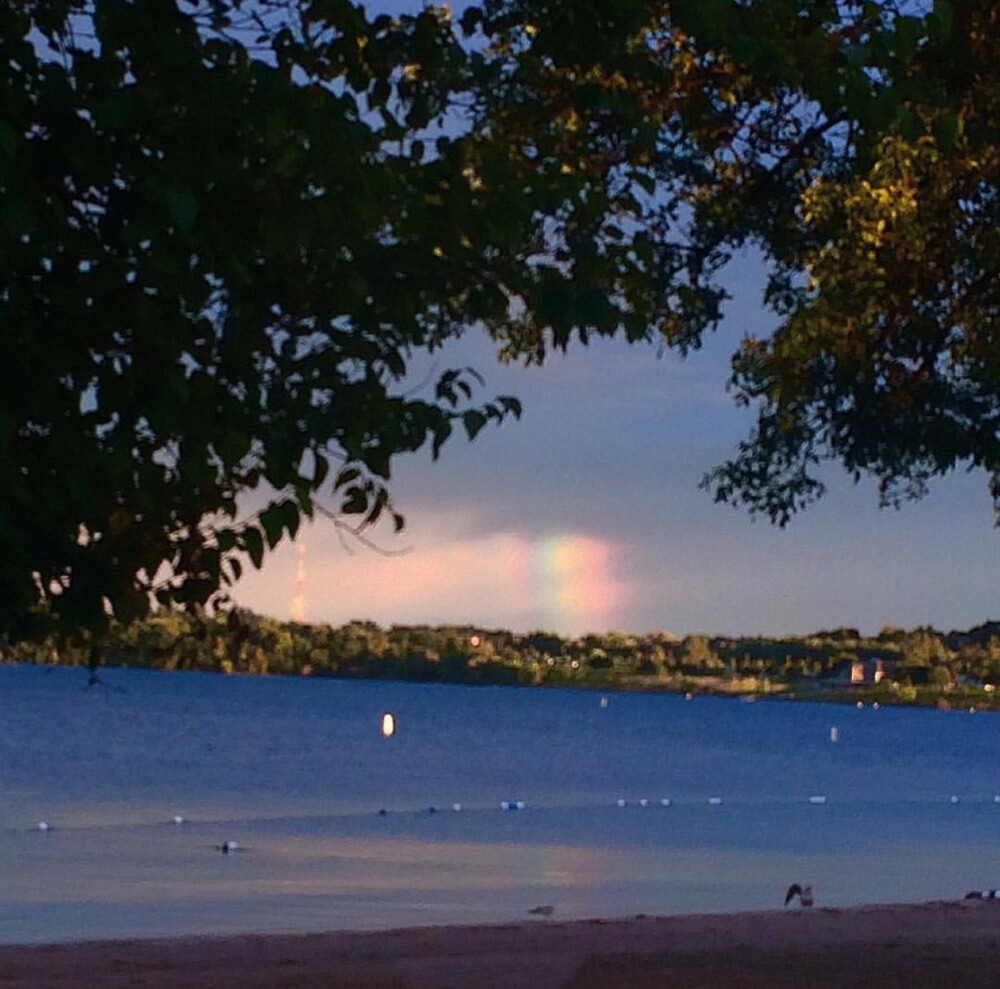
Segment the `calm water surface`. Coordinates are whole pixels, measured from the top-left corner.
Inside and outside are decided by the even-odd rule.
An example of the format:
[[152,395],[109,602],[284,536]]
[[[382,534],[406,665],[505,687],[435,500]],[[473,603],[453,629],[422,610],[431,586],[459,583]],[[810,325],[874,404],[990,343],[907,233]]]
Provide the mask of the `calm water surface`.
[[[1000,717],[959,712],[841,707],[652,695],[592,693],[107,670],[103,687],[87,690],[82,671],[0,666],[0,941],[16,942],[191,933],[317,930],[520,920],[535,904],[554,904],[557,918],[777,908],[789,882],[812,882],[821,905],[960,897],[969,889],[1000,886]],[[398,731],[388,740],[379,732],[384,711],[395,714]],[[229,839],[247,850],[224,856],[216,847]]]

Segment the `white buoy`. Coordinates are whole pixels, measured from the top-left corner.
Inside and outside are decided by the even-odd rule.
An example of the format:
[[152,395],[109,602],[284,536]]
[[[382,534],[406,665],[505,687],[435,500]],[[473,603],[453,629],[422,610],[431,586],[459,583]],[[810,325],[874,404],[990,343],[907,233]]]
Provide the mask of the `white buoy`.
[[37,822],[36,829],[41,832],[49,832],[52,828],[51,824],[47,821],[44,820]]
[[453,811],[458,812],[462,811],[462,804],[458,802],[457,802],[452,805],[453,807]]
[[519,800],[515,802],[515,809],[520,810],[524,810],[526,805],[524,801]]
[[873,710],[877,710],[881,707],[880,706],[879,702],[875,701],[877,702],[873,702],[872,706]]
[[381,732],[384,738],[389,738],[395,733],[396,725],[395,718],[393,714],[387,712],[382,715],[381,724]]
[[639,801],[639,805],[644,808],[648,806],[648,799],[642,797]]
[[826,804],[827,800],[826,796],[822,795],[814,795],[809,797],[809,801],[811,804],[820,805]]
[[180,815],[174,815],[172,819],[175,825],[183,825],[185,822],[185,818]]
[[723,801],[721,797],[710,797],[708,800],[709,805],[716,806],[721,805]]
[[839,739],[839,728],[836,726],[832,726],[830,729],[830,742],[837,742]]
[[623,808],[627,806],[627,802],[624,798],[620,798],[616,801],[616,805],[620,808]]
[[959,797],[956,795],[952,795],[950,798],[950,802],[951,804],[955,804],[959,803]]
[[997,804],[1000,804],[1000,794],[996,794],[995,796],[994,794],[993,802]]
[[668,808],[671,804],[670,798],[663,797],[665,798],[661,798],[661,805]]
[[609,702],[607,697],[602,696],[600,699],[600,707],[603,709],[607,708]]
[[864,708],[864,704],[862,701],[858,701],[856,705],[857,709],[862,709]]

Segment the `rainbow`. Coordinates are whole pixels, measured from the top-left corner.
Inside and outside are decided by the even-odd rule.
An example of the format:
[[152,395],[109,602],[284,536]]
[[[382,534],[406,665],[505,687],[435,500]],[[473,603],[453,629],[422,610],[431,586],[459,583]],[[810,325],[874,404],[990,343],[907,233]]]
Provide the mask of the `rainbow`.
[[509,611],[533,616],[543,629],[585,631],[604,631],[615,626],[626,598],[625,588],[616,573],[618,546],[609,540],[573,533],[536,537],[515,533],[497,537],[497,546],[502,562],[501,592],[508,597]]
[[[395,557],[363,552],[346,558],[339,544],[315,549],[318,534],[311,535],[310,576],[315,587],[311,598],[323,600],[312,619],[340,622],[362,615],[384,623],[468,624],[525,630],[539,630],[565,635],[598,633],[622,627],[631,595],[629,586],[618,575],[618,566],[625,553],[620,545],[604,537],[580,532],[531,533],[509,530],[489,533],[435,533],[416,542],[411,552]],[[239,602],[268,614],[279,586],[297,589],[290,611],[293,618],[300,619],[305,611],[306,585],[302,550],[284,553],[284,568],[272,566],[255,585],[253,574],[240,586]],[[462,528],[454,519],[452,528]]]

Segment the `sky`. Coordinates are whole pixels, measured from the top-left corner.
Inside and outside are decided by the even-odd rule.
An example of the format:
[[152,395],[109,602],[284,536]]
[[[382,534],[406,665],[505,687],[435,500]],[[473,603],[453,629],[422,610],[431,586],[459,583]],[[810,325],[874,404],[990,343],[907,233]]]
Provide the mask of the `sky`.
[[995,528],[985,474],[956,474],[934,483],[929,496],[900,510],[880,509],[873,481],[855,486],[840,468],[830,470],[828,496],[782,529],[728,506],[718,505],[697,485],[706,471],[728,457],[753,424],[753,411],[737,408],[726,390],[730,354],[745,334],[766,332],[770,318],[759,306],[762,266],[751,257],[734,261],[727,278],[732,297],[723,326],[688,358],[609,340],[553,356],[541,369],[500,365],[483,335],[472,332],[455,347],[415,372],[471,364],[487,379],[483,395],[515,394],[524,402],[524,418],[485,429],[472,444],[455,435],[435,463],[427,451],[397,460],[392,485],[396,506],[407,519],[406,531],[395,537],[388,526],[371,532],[380,552],[342,538],[328,520],[304,526],[296,545],[284,545],[235,589],[236,603],[286,621],[299,612],[306,621],[340,624],[356,618],[391,624],[463,624],[520,631],[546,630],[567,636],[604,632],[745,635],[797,635],[845,625],[873,635],[885,625],[963,629],[1000,616],[1000,530]]
[[[871,635],[887,624],[962,629],[1000,616],[1000,529],[995,527],[985,475],[959,473],[935,482],[927,498],[898,510],[880,509],[874,482],[854,485],[841,468],[830,468],[826,497],[783,529],[712,500],[698,485],[705,472],[728,458],[753,425],[754,411],[737,408],[726,388],[730,356],[744,334],[766,334],[772,319],[759,304],[764,275],[760,260],[750,256],[734,260],[726,279],[732,298],[722,327],[688,358],[607,340],[552,357],[542,368],[501,366],[484,335],[472,332],[447,353],[415,367],[414,380],[451,366],[473,365],[488,381],[482,395],[515,394],[524,404],[522,421],[485,429],[472,444],[453,437],[435,463],[427,451],[396,461],[391,489],[408,525],[398,537],[387,526],[372,533],[380,552],[343,539],[327,520],[303,527],[296,545],[284,545],[236,588],[236,603],[275,617],[334,623],[366,618],[382,624],[466,624],[519,631],[546,630],[569,636],[608,631],[736,635],[787,635],[849,625]],[[419,0],[378,0],[378,7],[392,13],[420,8]]]

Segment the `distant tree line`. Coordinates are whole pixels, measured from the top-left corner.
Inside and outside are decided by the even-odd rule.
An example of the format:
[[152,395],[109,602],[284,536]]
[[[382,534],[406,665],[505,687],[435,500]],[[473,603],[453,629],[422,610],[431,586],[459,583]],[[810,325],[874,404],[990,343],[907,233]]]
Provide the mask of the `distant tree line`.
[[[665,632],[631,635],[615,631],[569,639],[540,630],[526,634],[464,626],[381,625],[356,619],[341,626],[282,622],[238,608],[223,615],[207,616],[170,611],[111,628],[104,652],[106,665],[264,675],[296,675],[477,684],[556,685],[804,696],[867,693],[889,701],[936,703],[950,695],[993,708],[1000,675],[1000,622],[988,622],[968,630],[943,633],[927,626],[909,630],[887,625],[874,637],[863,636],[854,628],[838,628],[800,637],[733,637],[694,635],[679,638]],[[3,644],[3,661],[85,667],[91,658],[86,637],[47,637]]]

